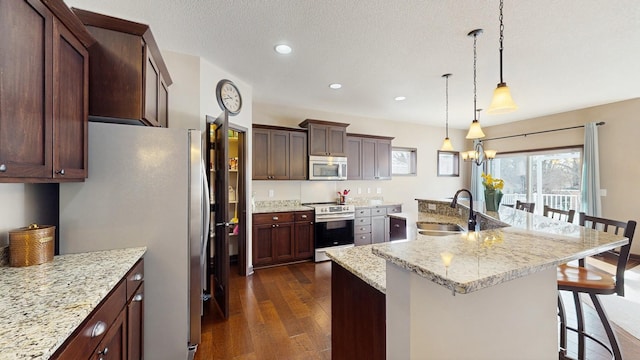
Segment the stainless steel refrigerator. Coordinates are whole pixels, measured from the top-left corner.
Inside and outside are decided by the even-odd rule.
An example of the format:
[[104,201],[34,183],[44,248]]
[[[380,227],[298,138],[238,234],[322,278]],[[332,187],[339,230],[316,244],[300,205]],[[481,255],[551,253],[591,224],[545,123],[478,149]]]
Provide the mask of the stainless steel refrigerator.
[[84,183],[64,183],[60,185],[59,245],[61,254],[140,246],[146,246],[145,266],[144,351],[146,359],[186,359],[193,355],[201,336],[202,292],[205,241],[208,224],[208,196],[201,152],[202,139],[200,130],[171,129],[89,122],[89,176]]

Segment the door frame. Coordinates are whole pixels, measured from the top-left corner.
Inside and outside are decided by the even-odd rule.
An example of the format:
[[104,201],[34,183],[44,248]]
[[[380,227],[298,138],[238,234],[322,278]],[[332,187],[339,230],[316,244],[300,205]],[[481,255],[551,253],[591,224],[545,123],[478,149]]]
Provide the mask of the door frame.
[[242,276],[247,276],[247,218],[246,209],[247,195],[248,149],[248,143],[247,139],[248,133],[248,128],[230,122],[228,128],[231,130],[238,132],[238,159],[242,169],[238,175],[238,189],[236,191],[239,221],[240,225],[238,235],[238,273]]

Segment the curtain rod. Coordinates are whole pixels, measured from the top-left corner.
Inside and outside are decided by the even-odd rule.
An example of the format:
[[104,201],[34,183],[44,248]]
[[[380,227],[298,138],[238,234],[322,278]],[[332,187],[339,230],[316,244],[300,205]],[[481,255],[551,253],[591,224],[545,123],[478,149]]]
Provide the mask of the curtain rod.
[[[562,128],[554,129],[541,131],[526,133],[521,134],[498,137],[485,139],[481,139],[481,141],[486,141],[503,139],[523,136],[526,137],[526,136],[539,134],[558,131],[573,129],[582,128],[585,126],[583,125],[579,125],[581,126],[577,126]],[[605,125],[605,122],[599,122],[595,124],[598,126]]]

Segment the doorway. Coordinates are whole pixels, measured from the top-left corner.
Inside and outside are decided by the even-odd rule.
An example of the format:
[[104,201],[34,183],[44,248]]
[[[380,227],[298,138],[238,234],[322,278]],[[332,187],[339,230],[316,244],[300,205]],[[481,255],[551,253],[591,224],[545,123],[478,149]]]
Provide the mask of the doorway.
[[235,261],[238,265],[239,275],[246,276],[246,205],[247,143],[246,139],[247,129],[238,125],[228,123],[228,113],[224,112],[216,118],[207,116],[206,154],[209,167],[209,190],[211,194],[209,239],[206,252],[208,256],[207,276],[212,282],[207,282],[205,292],[211,295],[224,318],[228,318],[230,264]]

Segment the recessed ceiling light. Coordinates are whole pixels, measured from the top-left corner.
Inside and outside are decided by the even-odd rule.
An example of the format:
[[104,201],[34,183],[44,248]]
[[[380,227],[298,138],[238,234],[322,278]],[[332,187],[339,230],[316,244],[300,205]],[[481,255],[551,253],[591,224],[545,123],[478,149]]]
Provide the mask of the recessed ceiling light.
[[402,101],[406,100],[406,97],[404,96],[398,96],[393,99],[396,101]]
[[333,83],[328,86],[332,89],[340,89],[342,86],[342,84],[338,83]]
[[292,52],[292,48],[288,45],[284,44],[279,44],[274,47],[274,48],[277,53],[284,55],[289,54]]

